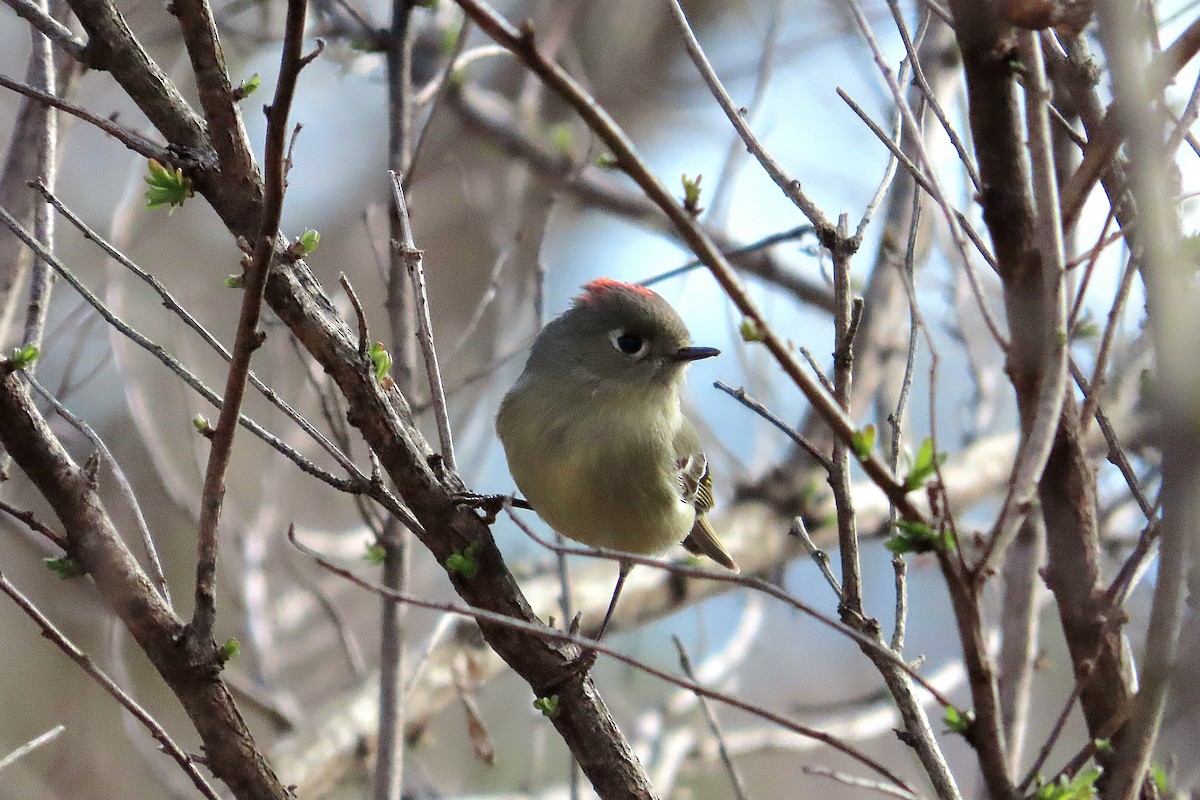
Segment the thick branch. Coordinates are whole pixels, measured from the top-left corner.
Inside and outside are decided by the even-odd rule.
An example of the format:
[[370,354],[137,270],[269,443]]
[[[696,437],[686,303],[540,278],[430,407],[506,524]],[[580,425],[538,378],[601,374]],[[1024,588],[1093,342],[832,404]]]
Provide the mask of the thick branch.
[[0,441],[25,475],[35,484],[62,522],[67,536],[67,553],[95,582],[102,596],[115,611],[185,708],[204,744],[209,768],[242,800],[284,800],[288,793],[257,751],[253,739],[213,665],[197,669],[184,645],[183,624],[168,608],[125,545],[105,509],[89,476],[70,458],[36,408],[19,374],[0,368]]

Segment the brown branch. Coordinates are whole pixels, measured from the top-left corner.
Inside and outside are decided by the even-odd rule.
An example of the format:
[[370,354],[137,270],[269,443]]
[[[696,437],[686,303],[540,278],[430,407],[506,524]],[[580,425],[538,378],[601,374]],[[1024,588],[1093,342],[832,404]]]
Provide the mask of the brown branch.
[[24,19],[76,61],[83,62],[87,45],[72,33],[67,27],[29,0],[3,0],[19,16]]
[[223,682],[218,677],[210,660],[206,668],[196,665],[183,645],[184,625],[168,608],[125,545],[105,509],[88,474],[72,461],[36,408],[18,372],[0,376],[0,442],[54,510],[67,533],[67,555],[84,569],[178,698],[203,741],[209,769],[228,785],[238,800],[287,800],[287,792],[255,747],[253,739]]
[[[1084,204],[1092,189],[1107,173],[1125,137],[1121,120],[1127,112],[1115,100],[1108,108],[1098,126],[1088,131],[1089,136],[1082,163],[1064,184],[1062,190],[1064,230],[1070,231],[1078,220]],[[1160,93],[1179,70],[1200,51],[1200,19],[1195,19],[1176,40],[1153,61],[1147,65],[1148,88],[1152,96]],[[1114,198],[1110,191],[1110,201]]]
[[129,713],[145,726],[164,752],[176,761],[202,795],[212,800],[219,800],[220,796],[201,774],[192,758],[186,754],[159,723],[115,682],[96,665],[91,658],[66,637],[27,597],[0,573],[0,590],[9,596],[42,630],[42,635],[57,646],[89,675]]
[[956,554],[938,551],[938,561],[946,580],[957,627],[974,707],[975,719],[967,730],[966,739],[976,751],[984,782],[991,800],[1015,800],[1016,794],[1008,764],[1008,755],[995,673],[985,640],[985,629],[980,602],[980,587],[970,573],[963,568]]
[[67,0],[89,37],[86,52],[86,63],[90,68],[109,71],[155,126],[172,144],[202,153],[211,153],[204,124],[160,67],[152,60],[111,0]]
[[416,247],[413,236],[412,225],[399,174],[391,172],[393,199],[399,224],[400,238],[393,242],[393,247],[404,261],[412,287],[417,328],[417,336],[425,364],[432,406],[437,426],[443,459],[447,468],[453,471],[457,470],[445,393],[433,337],[428,297],[423,267],[423,252]]
[[[190,59],[200,104],[204,115],[209,142],[215,151],[219,168],[223,172],[235,175],[253,175],[257,169],[243,123],[238,96],[230,79],[211,6],[208,0],[173,0],[166,9],[178,18],[184,45]],[[294,34],[290,28],[292,7],[289,1],[283,42],[285,64],[280,73],[280,84],[295,77],[285,78],[290,38],[302,34]],[[282,97],[277,86],[273,108]],[[268,126],[272,124],[271,114],[268,110]],[[298,45],[294,59],[299,60]],[[269,157],[265,168],[271,169]],[[271,200],[263,198],[269,206]]]
[[130,150],[148,158],[153,158],[163,163],[182,163],[176,154],[131,130],[90,112],[79,106],[36,88],[12,79],[0,74],[0,86],[11,90],[45,105],[68,113],[92,125],[121,142]]
[[265,111],[267,117],[265,192],[252,260],[246,269],[243,298],[223,397],[224,403],[214,431],[201,502],[196,571],[195,604],[191,627],[192,643],[199,654],[211,648],[215,615],[216,566],[218,551],[218,528],[225,489],[225,479],[253,353],[266,337],[258,328],[268,276],[275,253],[286,183],[285,166],[288,118],[298,76],[305,63],[302,52],[307,0],[289,0],[281,65],[274,98]]
[[1200,468],[1194,457],[1200,436],[1192,405],[1200,380],[1193,353],[1182,342],[1184,332],[1190,329],[1197,299],[1196,289],[1177,265],[1185,260],[1178,204],[1170,189],[1174,155],[1165,148],[1164,79],[1200,48],[1200,20],[1196,20],[1179,40],[1148,65],[1141,47],[1158,36],[1146,16],[1115,2],[1099,3],[1102,42],[1114,77],[1120,139],[1128,139],[1134,191],[1139,214],[1138,243],[1142,253],[1149,322],[1155,345],[1156,379],[1161,387],[1159,440],[1162,453],[1162,516],[1158,570],[1150,614],[1141,684],[1121,739],[1115,742],[1105,797],[1115,800],[1130,800],[1141,792],[1161,726],[1169,685],[1178,667],[1178,639],[1183,617],[1185,577],[1200,515]]
[[67,545],[67,538],[40,522],[31,511],[23,511],[0,499],[0,512],[5,513],[23,523],[33,531],[45,537],[61,549],[65,550]]

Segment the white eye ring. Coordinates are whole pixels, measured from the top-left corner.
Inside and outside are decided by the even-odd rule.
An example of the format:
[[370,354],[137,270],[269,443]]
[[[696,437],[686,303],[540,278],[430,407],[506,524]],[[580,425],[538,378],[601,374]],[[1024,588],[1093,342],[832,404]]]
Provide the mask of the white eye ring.
[[642,358],[648,351],[649,343],[647,338],[637,334],[630,333],[623,329],[617,329],[610,332],[609,336],[614,348],[624,355],[637,359]]

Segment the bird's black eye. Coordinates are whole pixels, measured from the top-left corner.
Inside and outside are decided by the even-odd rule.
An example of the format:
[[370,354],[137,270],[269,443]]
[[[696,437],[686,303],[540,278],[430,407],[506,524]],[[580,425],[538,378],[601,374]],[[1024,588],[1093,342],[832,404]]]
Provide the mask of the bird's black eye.
[[611,333],[611,339],[615,347],[621,352],[627,355],[636,357],[641,355],[645,352],[647,344],[645,338],[636,334],[618,330]]

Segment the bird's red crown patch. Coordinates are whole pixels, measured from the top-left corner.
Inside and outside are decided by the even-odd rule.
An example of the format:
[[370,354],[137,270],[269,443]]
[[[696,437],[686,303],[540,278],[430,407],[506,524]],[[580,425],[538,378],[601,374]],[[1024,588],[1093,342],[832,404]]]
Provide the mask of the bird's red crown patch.
[[577,299],[577,303],[589,303],[602,294],[611,291],[630,291],[649,297],[653,297],[655,292],[644,286],[620,281],[609,278],[599,278],[589,282],[583,286],[583,292]]

